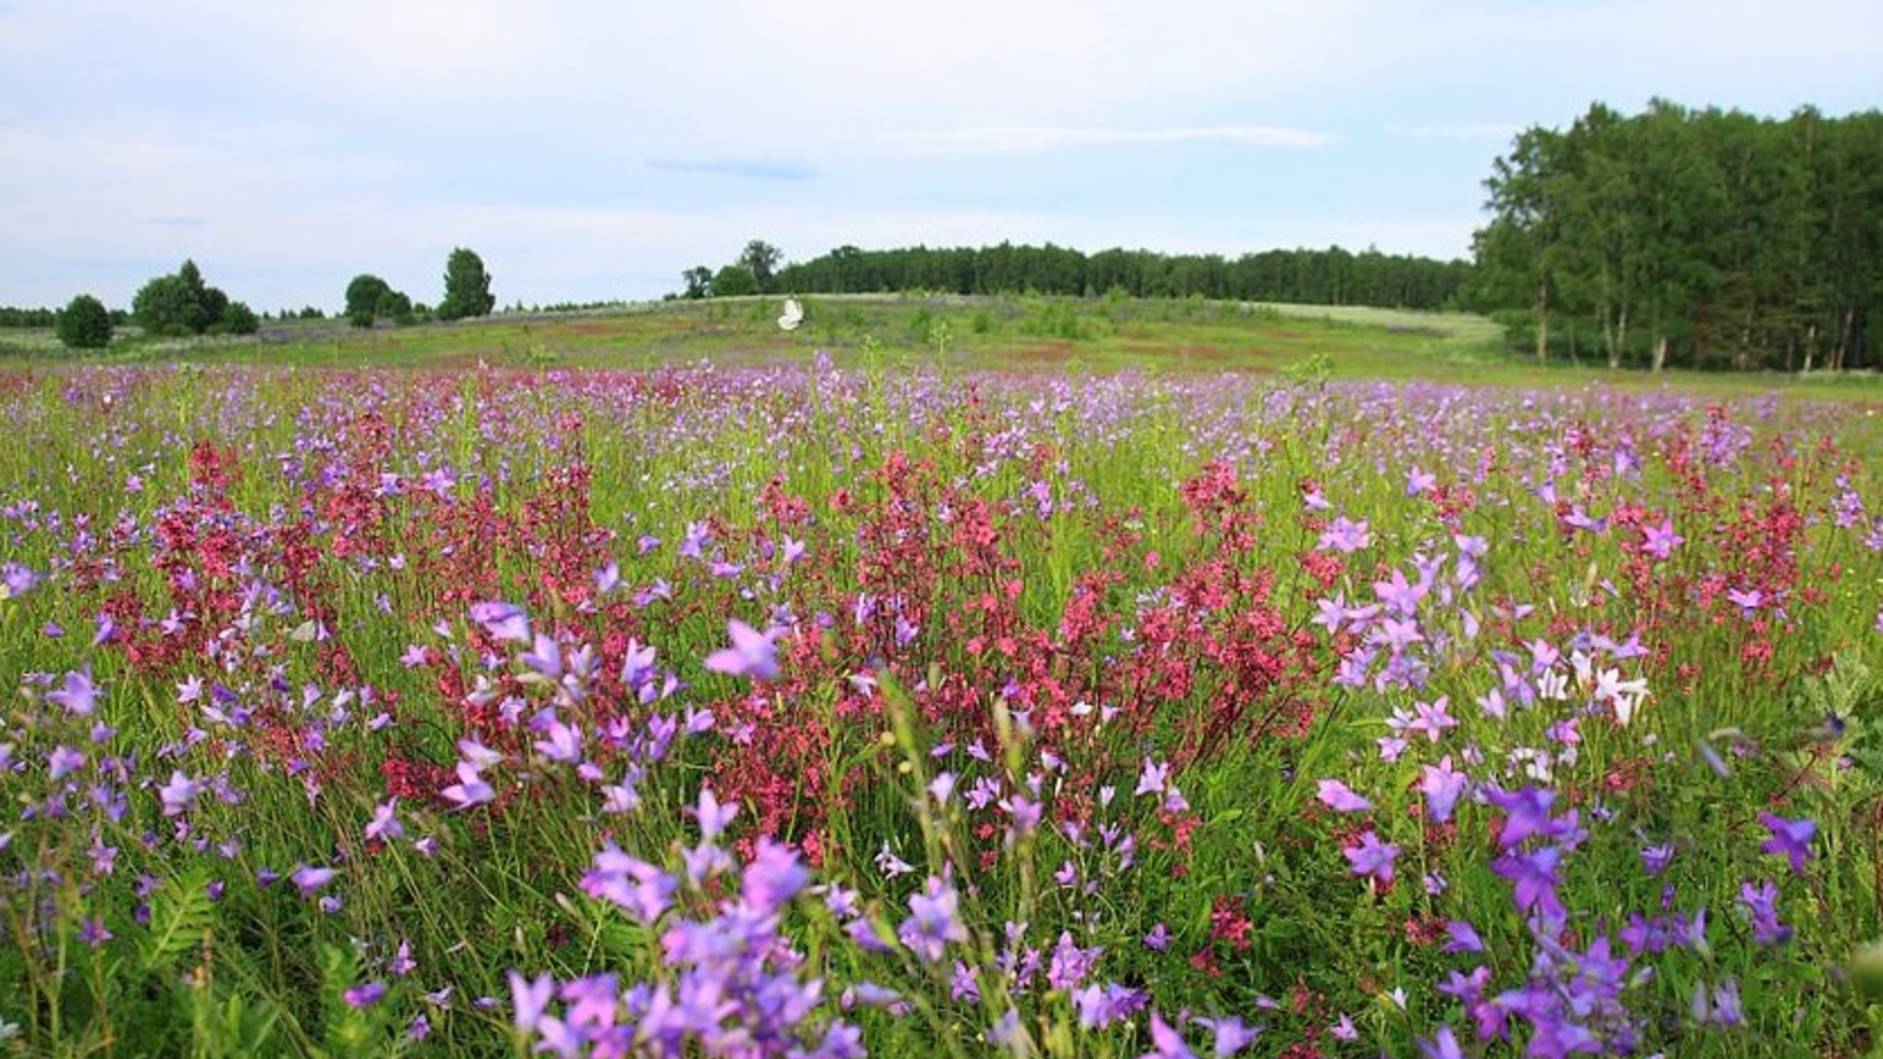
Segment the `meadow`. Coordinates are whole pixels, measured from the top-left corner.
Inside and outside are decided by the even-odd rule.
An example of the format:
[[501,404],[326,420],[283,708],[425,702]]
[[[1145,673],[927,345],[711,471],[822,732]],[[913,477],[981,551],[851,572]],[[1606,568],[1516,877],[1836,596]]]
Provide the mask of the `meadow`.
[[103,354],[72,354],[46,329],[0,329],[0,364],[36,368],[71,363],[264,365],[306,368],[603,368],[645,370],[704,361],[724,367],[806,361],[820,352],[844,368],[928,369],[941,372],[1206,373],[1278,374],[1322,357],[1318,370],[1331,378],[1562,387],[1593,385],[1746,394],[1773,392],[1883,397],[1883,378],[1863,372],[1797,374],[1753,371],[1609,371],[1597,359],[1557,357],[1543,366],[1511,347],[1497,323],[1471,313],[1170,298],[860,294],[804,296],[805,323],[790,334],[776,327],[779,299],[767,296],[633,303],[586,311],[505,313],[457,322],[359,330],[342,319],[269,321],[256,336],[151,340],[130,331]]
[[811,298],[804,328],[781,335],[764,300],[359,333],[314,330],[58,363],[20,352],[0,372],[0,675],[8,698],[0,720],[0,1055],[1089,1056],[1863,1056],[1878,1046],[1883,1006],[1883,435],[1869,384],[1687,375],[1612,377],[1514,362],[1478,320],[1180,302]]

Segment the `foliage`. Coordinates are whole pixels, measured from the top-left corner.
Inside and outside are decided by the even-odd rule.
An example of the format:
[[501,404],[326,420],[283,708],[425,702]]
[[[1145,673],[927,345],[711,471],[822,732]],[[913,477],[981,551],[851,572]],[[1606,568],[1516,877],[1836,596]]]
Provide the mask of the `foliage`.
[[382,301],[393,293],[386,281],[373,274],[359,274],[349,281],[345,290],[345,315],[355,327],[366,328],[371,326],[379,313]]
[[690,268],[683,272],[684,297],[690,300],[696,300],[712,296],[713,271],[708,267],[703,265]]
[[252,322],[253,314],[244,305],[233,319],[228,315],[232,304],[225,292],[206,283],[194,260],[185,260],[176,273],[152,278],[134,295],[133,316],[145,333],[161,337],[177,337],[203,334],[213,329],[238,333],[231,325]]
[[940,291],[961,294],[1024,293],[1083,295],[1112,291],[1138,297],[1182,297],[1194,294],[1213,299],[1423,308],[1449,306],[1469,274],[1470,264],[1367,251],[1356,254],[1334,246],[1326,250],[1274,250],[1227,259],[1217,255],[1174,255],[1113,249],[1091,254],[1049,244],[1037,246],[1003,244],[979,248],[906,248],[871,252],[847,245],[817,258],[787,266],[777,275],[775,288],[806,292]]
[[772,290],[775,271],[783,259],[782,251],[763,240],[755,239],[748,242],[736,262],[750,272],[760,293]]
[[438,319],[449,320],[488,315],[496,303],[490,289],[491,279],[480,257],[474,251],[464,248],[455,248],[447,259],[444,296],[437,309]]
[[81,294],[74,297],[58,316],[56,329],[60,342],[69,348],[84,349],[102,348],[109,344],[113,328],[110,314],[101,301],[88,294]]
[[212,328],[219,333],[235,335],[253,335],[259,330],[259,319],[246,303],[235,301],[227,304],[220,314],[219,323]]
[[754,273],[748,266],[741,264],[730,264],[723,267],[713,276],[709,289],[713,297],[729,297],[750,295],[759,293],[760,285]]
[[176,275],[166,275],[150,279],[134,296],[133,311],[135,319],[146,334],[157,336],[178,336],[196,333],[196,323],[202,314],[197,298],[183,279]]
[[29,308],[0,306],[0,328],[46,328],[55,326],[58,316],[58,311],[50,308]]
[[355,328],[371,328],[378,319],[386,319],[401,327],[416,322],[418,316],[409,297],[402,292],[392,289],[382,278],[369,274],[361,274],[350,280],[345,293],[346,302],[345,315]]
[[1883,302],[1883,116],[1874,110],[1831,119],[1807,107],[1780,121],[1719,109],[1690,110],[1659,99],[1631,117],[1598,103],[1565,130],[1537,126],[1522,132],[1487,182],[1494,220],[1475,235],[1476,270],[1467,299],[1481,309],[1521,312],[1518,331],[1540,358],[1587,350],[1613,366],[1804,370],[1873,368],[1883,364],[1871,331]]

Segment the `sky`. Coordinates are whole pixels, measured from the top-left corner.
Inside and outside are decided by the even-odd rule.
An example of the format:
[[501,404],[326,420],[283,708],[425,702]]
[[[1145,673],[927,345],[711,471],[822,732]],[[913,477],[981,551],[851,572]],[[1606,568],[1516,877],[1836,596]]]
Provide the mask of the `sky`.
[[0,304],[59,305],[81,290],[123,307],[143,280],[194,257],[209,280],[259,310],[311,304],[334,310],[351,275],[373,271],[421,302],[438,300],[446,254],[461,244],[483,255],[501,304],[645,298],[678,288],[683,268],[729,262],[749,238],[764,238],[798,261],[834,248],[1050,241],[1090,251],[1113,246],[1232,254],[1281,246],[1342,246],[1443,256],[1467,255],[1490,164],[1524,125],[1565,125],[1596,99],[1632,111],[1654,97],[1781,115],[1806,102],[1834,115],[1883,104],[1883,2],[1863,0],[1433,3],[1354,0],[955,0],[917,5],[881,0],[715,2],[422,0],[98,0],[0,0]]

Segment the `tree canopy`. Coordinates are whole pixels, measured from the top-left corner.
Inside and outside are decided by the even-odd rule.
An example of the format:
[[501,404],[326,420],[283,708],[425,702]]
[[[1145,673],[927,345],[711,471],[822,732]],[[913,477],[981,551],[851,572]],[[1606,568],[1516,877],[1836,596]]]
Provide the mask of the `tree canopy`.
[[873,251],[847,245],[810,260],[784,266],[773,279],[769,289],[805,293],[931,290],[962,294],[1035,293],[1069,295],[1102,294],[1117,290],[1140,297],[1202,296],[1206,298],[1432,309],[1450,305],[1470,274],[1470,263],[1367,251],[1354,253],[1335,246],[1324,250],[1274,250],[1235,257],[1114,249],[1088,254],[1064,246],[1002,243],[996,246],[943,248],[916,247]]
[[711,294],[716,297],[749,295],[759,293],[760,286],[756,277],[750,268],[742,264],[728,264],[720,269],[713,277],[709,287]]
[[682,275],[684,286],[683,298],[691,299],[700,299],[710,296],[712,290],[713,270],[704,265],[686,269]]
[[1659,99],[1631,117],[1598,103],[1565,129],[1534,127],[1521,132],[1486,182],[1493,220],[1474,236],[1476,270],[1465,300],[1527,333],[1538,357],[1589,352],[1613,366],[1795,369],[1876,367],[1880,362],[1869,326],[1883,306],[1883,114],[1872,111],[1831,119],[1808,107],[1777,120],[1717,109],[1692,110]]
[[176,273],[152,278],[136,294],[133,301],[133,316],[147,334],[166,337],[184,336],[212,331],[231,333],[252,333],[255,329],[255,317],[245,304],[231,302],[223,291],[206,283],[194,260],[185,260]]
[[748,242],[736,262],[751,273],[760,291],[770,291],[776,270],[783,259],[782,251],[763,240],[755,239]]
[[446,265],[444,295],[436,311],[441,319],[449,320],[488,315],[495,306],[495,298],[491,291],[491,278],[479,256],[472,250],[465,248],[455,248],[448,257]]
[[61,343],[69,348],[88,349],[105,347],[110,341],[113,327],[110,313],[99,299],[89,294],[79,294],[57,316],[56,332]]
[[345,293],[345,314],[355,327],[370,328],[378,318],[409,319],[412,314],[412,307],[408,296],[394,290],[383,278],[370,274],[359,274],[348,283]]

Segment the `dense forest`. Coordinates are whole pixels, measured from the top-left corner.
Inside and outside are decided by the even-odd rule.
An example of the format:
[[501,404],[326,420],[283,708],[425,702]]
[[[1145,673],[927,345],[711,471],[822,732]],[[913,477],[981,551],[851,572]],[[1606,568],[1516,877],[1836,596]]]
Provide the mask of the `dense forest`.
[[1467,262],[1329,248],[1264,251],[1235,257],[1112,249],[1091,254],[1052,245],[1017,245],[1004,242],[996,246],[944,248],[917,247],[875,251],[846,246],[809,260],[784,266],[764,284],[764,289],[805,293],[845,293],[920,290],[973,294],[1030,292],[1067,295],[1103,294],[1116,290],[1140,297],[1182,297],[1432,309],[1452,305],[1471,273]]
[[1493,220],[1475,236],[1476,271],[1465,297],[1471,307],[1492,311],[1524,336],[1538,358],[1588,353],[1618,366],[1804,370],[1874,368],[1883,362],[1872,328],[1883,305],[1883,114],[1871,111],[1834,119],[1806,107],[1779,121],[1718,109],[1694,110],[1658,100],[1633,117],[1597,104],[1565,130],[1537,127],[1521,132],[1486,182]]

